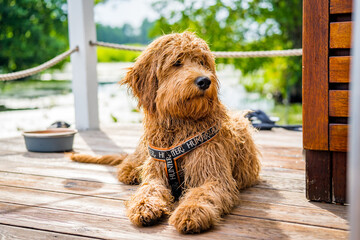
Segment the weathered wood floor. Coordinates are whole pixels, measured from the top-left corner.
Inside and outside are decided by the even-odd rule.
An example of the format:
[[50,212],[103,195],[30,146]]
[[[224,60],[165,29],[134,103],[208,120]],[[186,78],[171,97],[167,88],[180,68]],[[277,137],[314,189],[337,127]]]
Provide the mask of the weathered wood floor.
[[[137,187],[117,183],[114,167],[71,162],[63,153],[44,154],[27,152],[22,138],[0,139],[0,239],[88,239],[92,238],[123,239],[247,239],[346,239],[348,235],[347,206],[342,206],[310,202],[306,200],[304,190],[305,178],[301,144],[301,133],[290,132],[283,130],[260,132],[255,135],[262,152],[262,184],[241,192],[241,204],[229,215],[225,216],[221,224],[210,231],[197,235],[185,236],[177,233],[172,226],[168,226],[166,218],[161,224],[152,227],[140,228],[132,225],[126,217],[123,203]],[[109,127],[99,131],[82,132],[76,136],[75,150],[84,153],[94,153],[99,154],[133,151],[141,133],[140,125],[122,125],[116,128]]]

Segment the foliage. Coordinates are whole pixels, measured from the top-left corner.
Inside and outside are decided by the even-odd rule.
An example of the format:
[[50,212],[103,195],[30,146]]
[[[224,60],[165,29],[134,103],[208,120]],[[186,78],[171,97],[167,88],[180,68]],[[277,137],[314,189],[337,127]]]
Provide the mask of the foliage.
[[295,125],[301,125],[302,123],[302,105],[298,103],[294,103],[289,105],[277,104],[274,109],[273,108],[270,115],[273,116],[279,117],[280,120],[275,124],[284,125],[290,124]]
[[102,47],[97,47],[97,52],[98,62],[133,62],[140,54],[141,53],[137,52],[121,50],[114,49]]
[[35,66],[40,64],[46,61],[67,49],[67,19],[64,7],[66,0],[0,0],[0,24],[1,28],[0,35],[0,72],[11,72]]
[[[275,50],[297,48],[301,48],[302,18],[302,0],[283,1],[281,0],[236,0],[232,1],[220,0],[175,0],[171,1],[159,0],[153,4],[154,9],[162,15],[156,22],[154,27],[151,32],[151,36],[157,36],[164,33],[179,32],[186,30],[193,31],[208,42],[212,51],[243,51],[266,50]],[[234,63],[236,67],[242,70],[244,74],[255,76],[263,78],[264,84],[272,84],[272,93],[279,92],[286,98],[286,87],[291,91],[295,91],[301,83],[301,57],[290,57],[279,60],[275,58],[220,59],[216,59],[218,63]],[[279,61],[282,64],[280,70],[276,65]],[[272,74],[264,74],[270,70]],[[260,90],[255,87],[254,90]]]
[[129,24],[125,24],[121,27],[114,27],[106,26],[99,24],[96,25],[97,39],[100,41],[123,44],[128,43],[149,44],[152,39],[148,35],[149,29],[153,27],[154,23],[149,21],[148,19],[144,19],[140,28],[139,31],[135,31],[135,29]]
[[[0,25],[1,29],[0,34],[0,73],[17,71],[33,67],[45,62],[68,49],[67,0],[0,0]],[[64,63],[63,61],[55,66],[55,68],[61,68]],[[94,0],[95,5],[107,0]]]

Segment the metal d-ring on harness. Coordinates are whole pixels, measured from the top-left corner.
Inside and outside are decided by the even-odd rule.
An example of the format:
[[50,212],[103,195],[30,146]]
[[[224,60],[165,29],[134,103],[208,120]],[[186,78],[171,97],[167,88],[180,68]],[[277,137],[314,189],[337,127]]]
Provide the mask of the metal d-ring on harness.
[[172,195],[177,199],[179,198],[182,192],[181,182],[181,178],[179,173],[177,164],[176,160],[198,147],[214,138],[218,133],[220,129],[219,126],[216,125],[203,132],[193,137],[178,145],[167,148],[157,148],[149,145],[149,151],[150,155],[154,160],[158,161],[165,162],[166,167],[165,168],[169,183],[172,191]]

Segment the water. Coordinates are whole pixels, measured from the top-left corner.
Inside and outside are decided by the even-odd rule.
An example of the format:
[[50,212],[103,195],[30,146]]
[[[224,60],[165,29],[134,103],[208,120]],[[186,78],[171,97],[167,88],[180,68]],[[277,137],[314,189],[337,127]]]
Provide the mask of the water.
[[[52,73],[45,73],[39,77],[44,81],[35,81],[13,82],[0,85],[0,123],[2,127],[0,134],[0,138],[20,135],[22,130],[37,130],[46,128],[52,123],[59,120],[74,124],[74,104],[73,95],[71,92],[71,67],[69,63],[62,71],[55,71]],[[129,95],[125,86],[120,86],[117,82],[124,76],[126,69],[132,63],[98,63],[98,72],[99,86],[98,91],[100,124],[107,125],[116,123],[137,123],[142,121],[142,115],[136,109],[137,103],[133,97]],[[231,110],[260,109],[267,111],[271,111],[275,105],[274,100],[261,97],[258,93],[247,93],[244,88],[238,83],[242,73],[229,65],[227,66],[222,66],[218,72],[218,77],[220,81],[220,98],[227,107]],[[56,80],[58,81],[49,81],[49,79]]]

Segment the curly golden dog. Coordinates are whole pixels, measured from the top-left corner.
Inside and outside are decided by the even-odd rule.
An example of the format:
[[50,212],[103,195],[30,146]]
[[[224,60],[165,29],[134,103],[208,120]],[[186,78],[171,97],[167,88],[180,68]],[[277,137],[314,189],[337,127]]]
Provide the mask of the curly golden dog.
[[[144,110],[144,133],[134,153],[126,156],[112,155],[94,157],[80,154],[72,155],[72,161],[118,165],[118,180],[127,184],[141,184],[136,192],[126,204],[128,216],[132,223],[139,226],[153,225],[166,215],[170,215],[169,221],[180,233],[196,233],[209,229],[214,225],[238,203],[240,189],[252,186],[258,182],[260,168],[259,155],[252,137],[252,127],[244,116],[233,117],[220,101],[218,95],[219,82],[216,75],[214,57],[205,41],[188,32],[166,35],[157,39],[147,47],[127,73],[121,83],[127,85],[138,100],[138,105]],[[192,150],[184,154],[185,142]],[[172,183],[174,179],[180,183],[175,190]],[[165,154],[167,159],[158,157]]]

